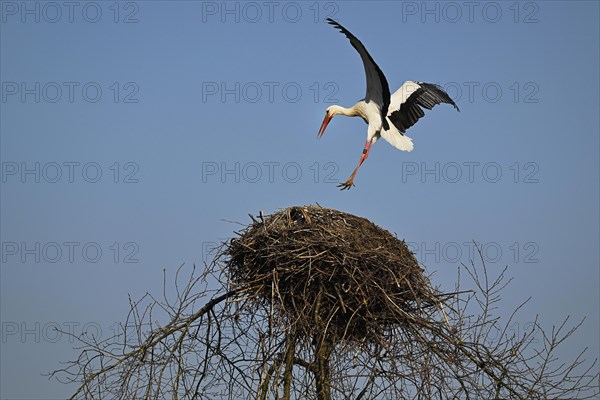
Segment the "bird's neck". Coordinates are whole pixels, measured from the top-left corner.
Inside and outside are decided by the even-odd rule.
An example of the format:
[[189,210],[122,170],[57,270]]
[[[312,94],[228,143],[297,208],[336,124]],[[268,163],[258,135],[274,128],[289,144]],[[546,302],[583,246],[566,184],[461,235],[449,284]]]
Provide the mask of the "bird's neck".
[[335,114],[340,114],[348,116],[355,116],[360,115],[362,116],[359,102],[352,107],[351,108],[347,108],[340,106],[334,106],[334,110]]

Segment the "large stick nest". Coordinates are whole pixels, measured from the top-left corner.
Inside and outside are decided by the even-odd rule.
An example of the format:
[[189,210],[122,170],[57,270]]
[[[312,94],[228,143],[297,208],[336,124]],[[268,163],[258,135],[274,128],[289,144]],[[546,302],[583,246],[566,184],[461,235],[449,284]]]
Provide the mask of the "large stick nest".
[[253,297],[269,303],[274,315],[286,326],[294,325],[295,331],[309,337],[326,333],[331,340],[370,341],[415,317],[425,309],[437,303],[435,291],[412,253],[403,241],[364,218],[318,206],[290,207],[255,221],[229,243],[225,251],[228,258],[228,271],[233,287],[248,287],[253,293]]

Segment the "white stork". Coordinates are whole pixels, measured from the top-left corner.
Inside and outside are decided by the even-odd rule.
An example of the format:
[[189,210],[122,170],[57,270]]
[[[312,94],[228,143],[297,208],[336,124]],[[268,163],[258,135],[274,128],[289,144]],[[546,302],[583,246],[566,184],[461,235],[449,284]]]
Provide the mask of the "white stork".
[[435,84],[420,82],[407,81],[391,96],[388,83],[384,75],[364,46],[354,35],[333,19],[327,17],[327,22],[341,31],[349,40],[351,44],[358,52],[363,62],[366,76],[366,97],[349,109],[336,105],[328,107],[317,137],[322,137],[328,124],[335,115],[340,114],[348,116],[359,116],[368,124],[367,139],[359,163],[349,178],[338,186],[343,190],[354,186],[354,178],[359,168],[367,157],[373,144],[381,137],[399,150],[412,151],[413,147],[412,139],[404,134],[406,130],[416,123],[424,114],[422,108],[431,109],[436,105],[442,103],[452,104],[459,111],[456,104],[442,88]]

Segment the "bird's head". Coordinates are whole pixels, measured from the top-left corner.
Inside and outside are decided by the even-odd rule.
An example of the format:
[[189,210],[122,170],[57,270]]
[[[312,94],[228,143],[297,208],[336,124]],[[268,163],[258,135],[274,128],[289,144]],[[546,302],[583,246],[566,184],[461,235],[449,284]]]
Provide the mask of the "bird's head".
[[318,138],[320,139],[323,135],[327,126],[333,117],[334,115],[338,114],[338,109],[337,111],[338,106],[332,105],[334,106],[331,106],[326,109],[325,116],[322,123],[318,133]]

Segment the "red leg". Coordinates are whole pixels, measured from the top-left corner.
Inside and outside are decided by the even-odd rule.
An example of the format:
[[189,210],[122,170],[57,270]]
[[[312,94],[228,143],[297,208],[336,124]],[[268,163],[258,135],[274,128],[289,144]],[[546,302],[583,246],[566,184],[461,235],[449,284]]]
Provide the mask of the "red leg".
[[342,190],[347,190],[354,186],[354,178],[358,171],[358,170],[364,161],[368,156],[372,145],[372,141],[367,140],[358,164],[349,178],[344,182],[338,185]]

